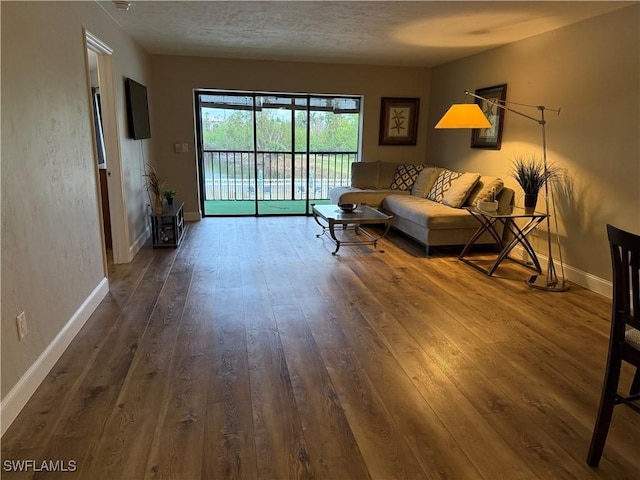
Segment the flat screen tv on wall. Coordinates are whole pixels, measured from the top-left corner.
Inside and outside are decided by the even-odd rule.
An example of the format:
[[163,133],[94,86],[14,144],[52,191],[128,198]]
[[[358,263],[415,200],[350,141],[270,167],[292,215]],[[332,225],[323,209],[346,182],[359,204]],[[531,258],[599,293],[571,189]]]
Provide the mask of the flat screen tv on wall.
[[146,139],[151,137],[147,95],[147,90],[145,86],[129,78],[125,78],[125,83],[129,136],[134,139]]

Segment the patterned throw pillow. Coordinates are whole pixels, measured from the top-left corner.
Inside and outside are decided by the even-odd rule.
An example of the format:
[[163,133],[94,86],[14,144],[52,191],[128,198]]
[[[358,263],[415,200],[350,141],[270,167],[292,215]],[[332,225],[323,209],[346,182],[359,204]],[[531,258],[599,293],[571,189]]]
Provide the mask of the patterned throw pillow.
[[425,166],[423,165],[413,165],[409,164],[405,165],[402,164],[397,167],[393,181],[390,188],[393,190],[401,190],[405,191],[410,190],[419,174]]
[[427,199],[437,202],[441,202],[443,198],[445,193],[451,186],[452,181],[461,176],[462,173],[452,171],[445,169],[440,174],[433,185],[428,195],[427,194]]

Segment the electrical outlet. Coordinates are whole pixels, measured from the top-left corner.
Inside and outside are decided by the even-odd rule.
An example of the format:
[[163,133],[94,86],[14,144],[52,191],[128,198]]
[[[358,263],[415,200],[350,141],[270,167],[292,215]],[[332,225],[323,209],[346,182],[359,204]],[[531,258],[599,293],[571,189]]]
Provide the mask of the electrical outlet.
[[181,152],[184,153],[188,153],[189,151],[189,144],[187,143],[182,143],[181,146]]
[[28,332],[27,328],[26,317],[25,312],[23,311],[16,317],[16,321],[18,332],[20,342],[26,336]]

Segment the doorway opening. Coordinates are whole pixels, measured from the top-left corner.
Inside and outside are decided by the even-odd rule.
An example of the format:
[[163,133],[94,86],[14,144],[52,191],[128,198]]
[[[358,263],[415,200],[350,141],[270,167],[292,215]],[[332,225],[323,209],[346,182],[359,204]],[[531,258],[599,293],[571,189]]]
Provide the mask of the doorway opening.
[[93,117],[93,127],[96,152],[96,159],[98,167],[102,215],[102,219],[104,242],[108,257],[112,256],[112,238],[109,203],[107,175],[107,161],[104,140],[104,132],[102,124],[102,109],[101,105],[100,92],[98,68],[98,54],[87,48],[88,65],[91,88],[92,111]]

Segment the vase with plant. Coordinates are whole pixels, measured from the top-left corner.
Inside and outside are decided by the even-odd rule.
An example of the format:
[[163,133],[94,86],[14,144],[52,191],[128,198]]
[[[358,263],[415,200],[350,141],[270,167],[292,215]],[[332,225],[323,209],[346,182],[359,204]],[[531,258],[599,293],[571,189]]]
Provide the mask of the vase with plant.
[[169,206],[173,205],[173,201],[177,193],[177,191],[172,189],[167,189],[162,192],[162,196],[166,199]]
[[143,176],[145,179],[145,186],[146,186],[150,201],[154,206],[154,214],[162,214],[163,209],[162,194],[164,186],[164,181],[158,174],[154,167],[148,164]]
[[543,163],[538,160],[535,156],[526,157],[522,156],[516,156],[512,163],[512,175],[524,191],[524,206],[526,210],[533,211],[535,208],[540,190],[544,187],[545,183],[554,177],[557,173],[556,167],[548,167],[545,169]]

